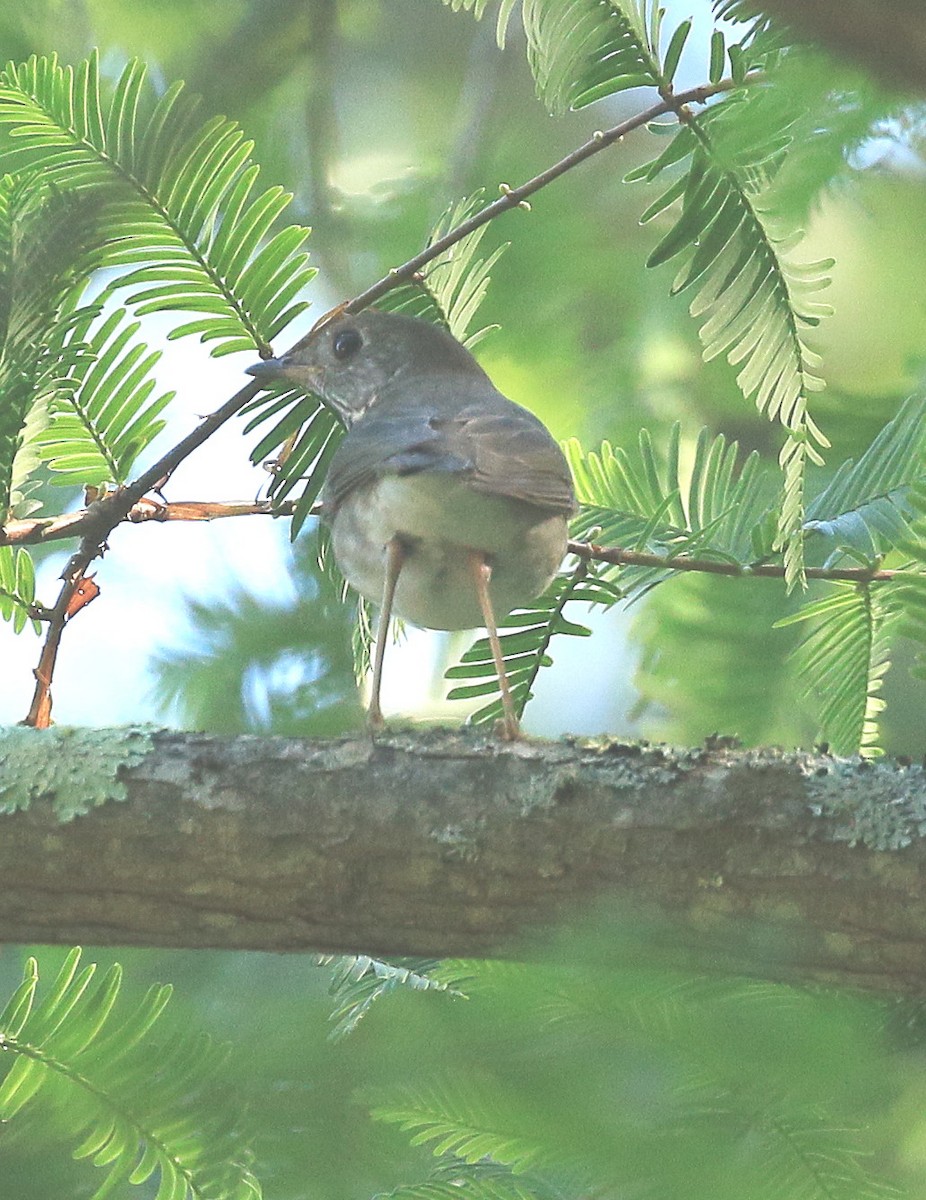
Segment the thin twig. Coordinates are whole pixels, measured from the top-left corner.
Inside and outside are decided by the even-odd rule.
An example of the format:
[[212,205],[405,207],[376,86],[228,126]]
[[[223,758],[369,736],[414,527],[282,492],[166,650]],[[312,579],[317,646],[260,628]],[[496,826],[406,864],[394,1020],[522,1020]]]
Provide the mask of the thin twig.
[[[568,542],[568,550],[579,558],[618,565],[743,577],[784,578],[783,566],[768,563],[744,564],[721,560],[692,558],[686,555],[670,556],[575,540]],[[247,501],[232,502],[189,500],[163,502],[145,496],[127,512],[124,521],[134,524],[179,521],[208,521],[245,516],[285,517],[292,515],[298,502]],[[76,528],[86,521],[94,506],[80,512],[42,519],[28,519],[7,523],[5,544],[18,545],[42,543],[72,537]],[[900,573],[896,570],[870,567],[845,567],[835,568],[809,567],[807,571],[808,578],[833,581],[863,582],[892,580]],[[37,611],[38,619],[48,619],[53,610]],[[311,511],[315,516],[322,510],[319,503]]]
[[62,576],[64,581],[54,607],[42,615],[48,620],[48,628],[38,664],[33,673],[36,681],[33,697],[29,710],[22,723],[27,726],[44,729],[50,727],[52,704],[51,685],[62,634],[69,617],[72,603],[79,588],[85,581],[85,570],[97,552],[94,548],[93,553],[86,554],[78,552],[69,562]]
[[[567,172],[637,129],[666,114],[674,112],[688,104],[702,104],[713,96],[730,90],[738,84],[729,77],[714,84],[697,87],[664,100],[605,131],[596,131],[589,140],[556,163],[518,187],[500,186],[501,196],[480,210],[400,267],[396,268],[346,305],[346,311],[355,313],[374,303],[398,284],[407,280],[436,257],[480,227],[505,212],[518,207],[527,208],[527,198]],[[755,83],[761,78],[758,74],[747,77],[744,83]]]
[[[784,566],[772,564],[742,564],[726,561],[692,558],[684,555],[667,556],[615,547],[605,547],[592,543],[570,540],[568,544],[569,551],[582,559],[598,561],[620,566],[636,566],[675,571],[697,572],[728,576],[745,577],[785,578]],[[898,574],[896,570],[864,567],[832,568],[810,568],[805,571],[808,578],[821,580],[854,582],[859,583],[891,580]]]

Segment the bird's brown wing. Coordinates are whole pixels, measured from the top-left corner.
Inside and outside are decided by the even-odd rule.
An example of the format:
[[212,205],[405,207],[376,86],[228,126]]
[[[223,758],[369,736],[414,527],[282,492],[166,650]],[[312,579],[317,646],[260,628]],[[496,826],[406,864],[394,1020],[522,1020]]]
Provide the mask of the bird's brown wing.
[[400,395],[384,394],[353,427],[331,461],[324,497],[327,507],[336,509],[348,493],[388,474],[410,474],[421,471],[446,472],[464,478],[476,491],[518,499],[547,511],[571,514],[576,508],[570,472],[559,446],[536,416],[500,395],[487,379],[452,376],[426,380],[419,389],[406,382]]
[[486,493],[511,497],[550,511],[571,515],[576,507],[573,485],[567,463],[559,446],[539,420],[526,410],[506,400],[506,411],[489,411],[465,412],[451,422],[447,432],[447,443],[462,457],[466,452],[475,466],[468,479],[473,488]]

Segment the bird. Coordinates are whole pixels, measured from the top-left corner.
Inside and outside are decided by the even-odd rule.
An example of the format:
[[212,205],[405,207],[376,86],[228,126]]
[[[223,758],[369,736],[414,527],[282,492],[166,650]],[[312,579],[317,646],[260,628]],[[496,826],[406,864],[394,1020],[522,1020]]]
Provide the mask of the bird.
[[368,308],[354,315],[340,307],[321,319],[310,333],[280,358],[266,359],[247,369],[259,382],[285,381],[319,397],[343,423],[347,431],[332,458],[320,498],[322,519],[329,525],[334,558],[346,580],[362,595],[380,606],[368,718],[373,730],[383,726],[380,698],[387,627],[393,614],[428,630],[486,628],[500,687],[503,715],[498,732],[507,741],[521,736],[498,635],[498,621],[517,606],[527,604],[543,592],[559,570],[566,552],[568,521],[577,508],[573,483],[564,454],[544,424],[528,410],[502,395],[470,352],[446,328],[421,318]]

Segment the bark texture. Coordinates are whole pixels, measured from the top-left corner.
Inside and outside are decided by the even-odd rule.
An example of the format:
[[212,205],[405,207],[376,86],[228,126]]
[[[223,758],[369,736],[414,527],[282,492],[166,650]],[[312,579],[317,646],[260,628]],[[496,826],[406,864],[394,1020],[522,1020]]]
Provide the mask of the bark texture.
[[[926,827],[926,774],[918,766],[872,765],[812,755],[738,751],[720,746],[682,752],[611,742],[498,744],[472,732],[421,732],[328,741],[158,733],[114,769],[115,753],[103,760],[125,798],[107,801],[96,787],[91,810],[62,821],[83,798],[54,794],[70,784],[35,785],[28,809],[0,815],[0,936],[6,941],[367,952],[378,956],[496,954],[530,931],[577,915],[604,895],[643,912],[669,915],[677,953],[770,974],[916,992],[926,985],[926,848],[917,831]],[[41,731],[27,732],[35,746],[37,780],[52,744]],[[760,964],[745,961],[761,943]],[[86,731],[99,744],[106,731]]]

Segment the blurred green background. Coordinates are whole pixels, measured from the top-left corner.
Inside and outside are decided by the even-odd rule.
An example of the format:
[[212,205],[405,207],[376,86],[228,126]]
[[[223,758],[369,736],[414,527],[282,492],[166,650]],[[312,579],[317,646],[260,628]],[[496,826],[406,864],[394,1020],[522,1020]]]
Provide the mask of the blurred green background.
[[[512,1137],[533,1137],[550,1151],[534,1194],[680,1197],[784,1195],[877,1195],[873,1185],[844,1165],[832,1128],[858,1130],[871,1167],[922,1194],[926,1143],[919,1010],[730,984],[716,994],[652,961],[638,937],[628,961],[604,953],[595,933],[552,947],[544,969],[472,968],[481,979],[468,1002],[405,993],[388,1000],[344,1043],[327,1042],[327,974],[301,957],[151,952],[87,953],[125,964],[132,996],[156,978],[176,982],[175,1020],[233,1041],[227,1077],[243,1102],[258,1175],[271,1198],[365,1197],[426,1176],[434,1160],[392,1124],[371,1122],[377,1091],[433,1090],[483,1117],[496,1106]],[[537,102],[518,33],[498,52],[491,20],[479,24],[430,0],[66,0],[0,9],[1,42],[9,59],[53,51],[71,62],[98,46],[108,75],[139,54],[162,85],[180,77],[253,136],[264,179],[295,191],[290,218],[313,225],[313,317],[415,253],[449,200],[526,178],[652,99],[627,92],[583,113],[552,120]],[[311,530],[290,550],[285,528],[269,521],[247,529],[121,530],[99,576],[105,590],[61,655],[55,716],[69,724],[144,719],[228,732],[337,733],[361,721],[348,650],[352,620],[317,573]],[[743,399],[725,362],[705,364],[684,301],[667,298],[670,272],[645,272],[643,262],[665,227],[637,223],[652,195],[621,177],[653,152],[643,133],[574,171],[489,230],[485,244],[513,243],[497,265],[480,321],[500,325],[479,355],[501,390],[536,411],[558,436],[630,444],[645,425],[658,443],[677,419],[690,445],[703,423],[774,459],[780,434]],[[525,723],[531,732],[606,731],[695,742],[716,731],[756,743],[808,744],[816,734],[812,707],[801,699],[788,653],[800,631],[770,629],[782,605],[774,583],[689,577],[658,589],[630,611],[595,618],[591,642],[558,647]],[[921,378],[926,347],[926,196],[921,113],[876,95],[858,75],[832,63],[832,90],[856,88],[853,152],[824,163],[809,153],[795,163],[794,203],[806,223],[806,257],[835,256],[832,316],[817,337],[828,387],[812,412],[832,442],[831,463],[861,452]],[[93,1170],[13,1124],[0,1131],[0,1196],[26,1200],[93,1195]],[[168,442],[240,385],[241,357],[213,364],[201,347],[180,346],[164,361],[164,385],[180,389]],[[261,486],[237,429],[170,483],[172,498],[243,498]],[[908,674],[903,643],[887,684],[886,748],[920,757],[925,692]],[[401,651],[423,690],[394,704],[448,716],[439,701],[445,658],[461,646],[431,637]],[[25,712],[36,644],[2,631],[4,721]],[[843,1183],[791,1175],[783,1145],[806,1166],[805,1142],[840,1165]],[[100,674],[100,647],[111,647],[115,621],[126,642],[125,664]],[[13,990],[24,953],[8,947],[0,956],[0,995]],[[669,8],[707,28],[707,0]],[[684,60],[682,86],[704,79],[703,56]],[[63,952],[41,951],[42,976],[51,977]],[[48,590],[63,558],[46,555]],[[680,1111],[676,1097],[687,1088],[696,1101]]]

